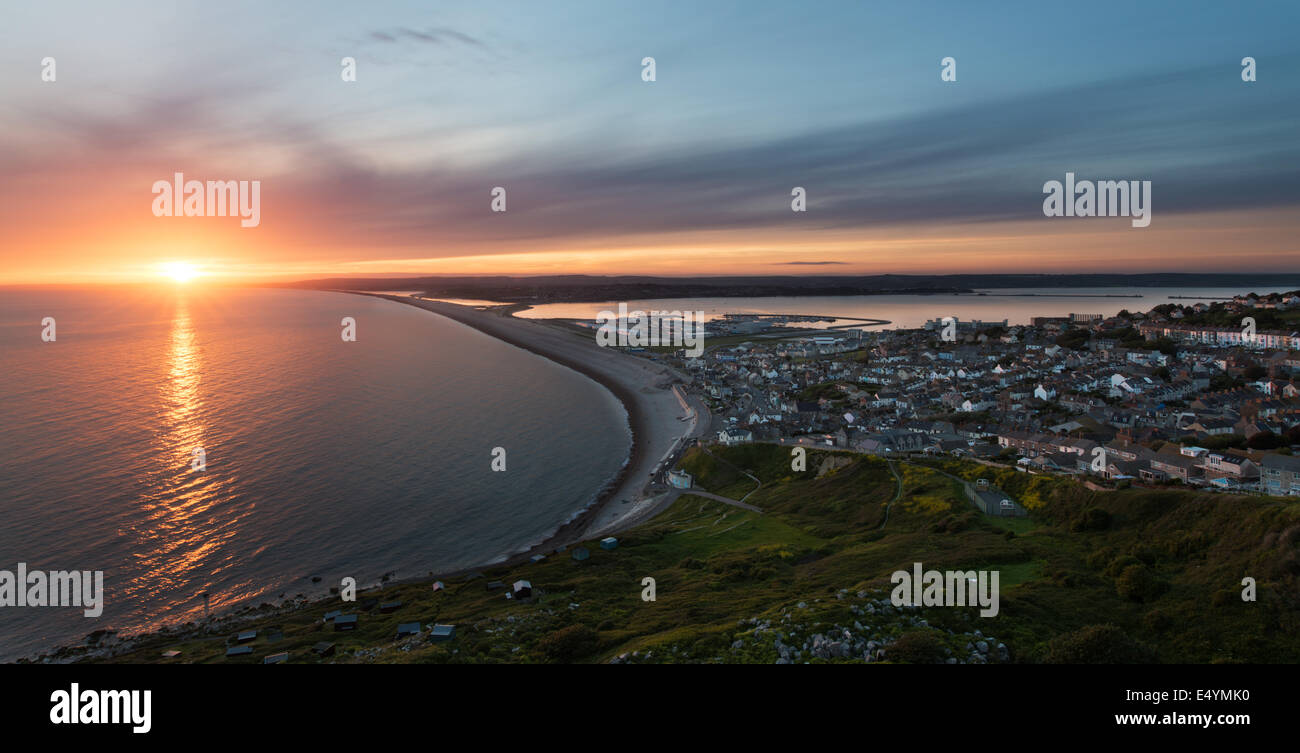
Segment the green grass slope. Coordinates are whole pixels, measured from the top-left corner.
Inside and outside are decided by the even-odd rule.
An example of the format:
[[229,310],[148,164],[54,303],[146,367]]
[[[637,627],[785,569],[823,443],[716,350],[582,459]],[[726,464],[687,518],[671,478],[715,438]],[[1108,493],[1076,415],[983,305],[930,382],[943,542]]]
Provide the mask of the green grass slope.
[[[268,653],[289,652],[289,662],[319,662],[309,648],[320,640],[337,643],[336,662],[939,662],[1300,662],[1300,505],[1284,500],[1176,491],[1092,492],[1070,481],[945,460],[941,470],[965,478],[989,477],[1031,508],[1030,519],[997,519],[981,515],[962,495],[960,483],[935,467],[895,462],[899,483],[885,460],[810,449],[805,472],[790,471],[790,447],[748,445],[692,451],[680,463],[710,492],[737,498],[762,485],[747,498],[761,515],[688,494],[652,522],[621,535],[619,548],[608,552],[589,541],[590,558],[579,563],[564,552],[534,564],[486,570],[481,577],[460,579],[437,593],[426,583],[397,585],[362,593],[355,605],[329,600],[264,614],[252,609],[214,628],[184,630],[137,639],[133,650],[106,661],[159,662],[164,649],[181,651],[171,662],[255,663]],[[1000,574],[1000,614],[986,618],[967,607],[895,608],[888,602],[891,572],[911,569],[914,562],[935,570],[997,570]],[[398,623],[456,624],[458,636],[448,643],[430,644],[424,636],[395,639]],[[508,600],[488,582],[529,579],[538,593],[527,603]],[[260,629],[251,657],[227,659],[223,654],[235,631]],[[361,614],[357,631],[337,634],[321,617],[335,608]],[[362,600],[403,601],[394,614],[359,610]],[[1242,578],[1256,579],[1257,600],[1242,601]],[[656,600],[642,600],[644,578],[655,580]]]

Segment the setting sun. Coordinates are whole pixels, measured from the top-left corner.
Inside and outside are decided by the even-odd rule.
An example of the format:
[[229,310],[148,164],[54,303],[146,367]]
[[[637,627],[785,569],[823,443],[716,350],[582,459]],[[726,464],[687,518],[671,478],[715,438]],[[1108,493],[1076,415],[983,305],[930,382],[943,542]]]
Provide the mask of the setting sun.
[[177,282],[184,283],[191,281],[200,275],[200,272],[196,265],[186,262],[169,262],[161,265],[161,273]]

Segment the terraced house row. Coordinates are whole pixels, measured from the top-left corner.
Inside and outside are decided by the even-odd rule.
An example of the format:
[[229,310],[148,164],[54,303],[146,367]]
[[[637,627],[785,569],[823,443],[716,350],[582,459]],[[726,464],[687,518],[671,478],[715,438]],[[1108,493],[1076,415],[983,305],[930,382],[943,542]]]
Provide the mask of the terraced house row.
[[1287,350],[1300,350],[1300,331],[1256,331],[1252,334],[1245,328],[1217,327],[1201,325],[1183,325],[1168,323],[1142,323],[1138,328],[1140,333],[1149,341],[1165,338],[1180,341],[1220,347],[1242,347],[1260,349]]

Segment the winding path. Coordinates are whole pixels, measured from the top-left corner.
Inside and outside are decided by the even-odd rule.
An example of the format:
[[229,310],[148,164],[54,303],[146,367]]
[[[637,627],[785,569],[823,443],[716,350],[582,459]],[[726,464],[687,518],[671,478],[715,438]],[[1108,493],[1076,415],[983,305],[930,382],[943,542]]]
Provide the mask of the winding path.
[[887,505],[884,519],[879,529],[884,529],[888,521],[891,508],[894,503],[900,499],[903,491],[903,481],[896,468],[893,460],[887,460],[888,467],[895,478],[897,483],[897,488],[894,496]]
[[759,508],[751,504],[735,500],[708,492],[697,488],[692,488],[688,490],[683,490],[682,494],[689,494],[724,503],[736,507],[761,514],[763,511]]
[[729,461],[716,455],[705,445],[701,445],[701,449],[711,457],[718,461],[727,465],[738,472],[748,477],[756,483],[756,487],[748,492],[741,498],[740,502],[742,502],[755,492],[762,488],[762,481],[748,471],[741,469],[737,466]]

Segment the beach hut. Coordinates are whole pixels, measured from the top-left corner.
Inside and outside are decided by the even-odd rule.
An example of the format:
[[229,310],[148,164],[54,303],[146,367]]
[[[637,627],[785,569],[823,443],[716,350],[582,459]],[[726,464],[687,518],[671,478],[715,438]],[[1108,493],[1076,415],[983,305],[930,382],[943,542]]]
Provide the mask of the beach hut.
[[163,652],[162,655],[163,658],[174,658],[180,655],[182,653],[178,650],[169,650]]
[[334,655],[335,651],[335,644],[331,642],[317,642],[312,649],[313,653],[322,657],[326,657]]
[[396,611],[402,607],[403,602],[399,600],[388,602],[380,605],[380,613],[387,614]]
[[445,590],[445,585],[440,581],[435,581],[432,585],[432,590],[435,592],[439,592]]
[[248,655],[252,654],[252,647],[244,645],[245,646],[235,646],[228,648],[225,654],[226,657],[236,657]]
[[286,651],[274,654],[268,655],[263,658],[263,664],[276,664],[286,662],[289,655]]
[[355,614],[337,616],[334,620],[334,631],[343,631],[354,630],[357,626],[359,617]]
[[506,585],[500,581],[492,581],[488,583],[486,588],[490,591],[503,589]]
[[534,563],[538,563],[543,561],[546,559],[546,555],[538,554],[530,557],[530,562]]
[[325,613],[323,620],[325,622],[329,622],[342,615],[342,610],[334,610],[329,612]]
[[418,622],[413,622],[411,623],[404,623],[399,625],[397,631],[397,638],[400,639],[409,636],[418,634],[421,630],[421,624]]
[[429,642],[446,642],[452,640],[455,634],[455,625],[441,625],[435,624],[431,630],[429,638]]
[[571,555],[573,560],[578,561],[582,561],[587,560],[590,554],[588,549],[584,547],[576,547]]
[[532,594],[532,587],[530,582],[526,580],[518,580],[513,585],[513,594],[516,599],[524,599],[531,598]]
[[257,631],[253,630],[251,631],[245,631],[238,634],[235,640],[239,643],[244,643],[252,641],[257,637]]
[[618,539],[613,536],[602,539],[600,543],[601,548],[605,550],[612,550],[617,548],[618,544]]

